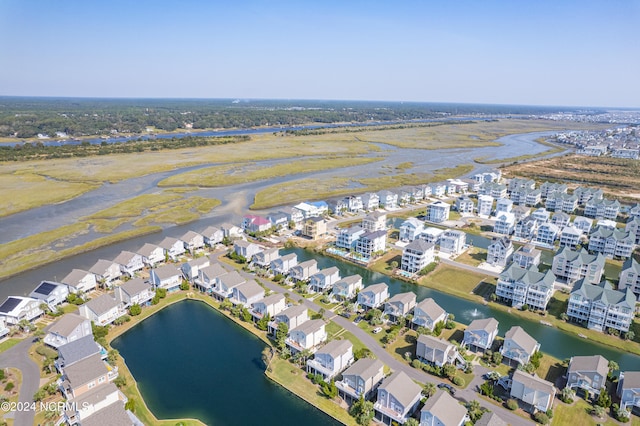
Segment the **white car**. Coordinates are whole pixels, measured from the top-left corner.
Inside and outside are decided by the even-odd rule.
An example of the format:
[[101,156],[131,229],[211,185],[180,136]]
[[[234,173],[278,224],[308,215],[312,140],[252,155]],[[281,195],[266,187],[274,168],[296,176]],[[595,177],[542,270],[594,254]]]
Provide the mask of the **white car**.
[[371,331],[375,334],[377,334],[381,332],[382,330],[382,328],[381,327],[377,327],[375,328]]

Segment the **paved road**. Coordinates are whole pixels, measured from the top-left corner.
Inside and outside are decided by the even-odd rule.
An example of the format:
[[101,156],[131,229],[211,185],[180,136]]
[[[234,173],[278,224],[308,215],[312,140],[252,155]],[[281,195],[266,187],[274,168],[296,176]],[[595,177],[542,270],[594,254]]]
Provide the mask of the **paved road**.
[[[30,403],[33,401],[33,396],[39,387],[40,379],[40,370],[37,364],[30,359],[29,354],[29,349],[33,342],[32,338],[27,338],[8,350],[0,354],[0,368],[5,368],[10,367],[19,369],[22,374],[22,380],[19,398],[19,402]],[[15,425],[31,425],[34,423],[35,411],[19,411],[15,413],[14,422]]]
[[[353,334],[369,348],[376,356],[380,360],[394,371],[402,371],[415,380],[422,383],[431,382],[436,384],[445,382],[438,378],[416,369],[404,362],[399,361],[383,348],[376,339],[352,322],[328,310],[325,314],[325,319],[333,321]],[[483,407],[495,412],[504,420],[513,426],[524,425],[533,425],[534,423],[524,419],[510,411],[479,398],[476,392],[479,386],[483,381],[481,376],[489,370],[478,365],[473,369],[476,376],[466,389],[457,390],[455,397],[462,401],[478,400]],[[306,299],[293,292],[270,281],[259,279],[261,283],[274,292],[281,293],[288,292],[290,298],[298,302],[302,302],[309,309],[318,312],[322,307],[314,302]],[[244,272],[240,272],[248,278],[256,279],[255,275]]]
[[454,266],[457,268],[462,269],[476,273],[494,277],[499,277],[499,273],[480,268],[451,260],[441,257],[440,262]]

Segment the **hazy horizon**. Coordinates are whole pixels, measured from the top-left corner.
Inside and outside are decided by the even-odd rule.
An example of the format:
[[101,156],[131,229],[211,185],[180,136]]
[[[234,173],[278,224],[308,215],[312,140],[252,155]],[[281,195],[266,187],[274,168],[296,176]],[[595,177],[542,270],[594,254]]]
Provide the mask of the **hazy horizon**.
[[636,109],[640,107],[640,88],[636,75],[640,65],[637,42],[640,37],[640,0],[610,2],[569,0],[561,3],[549,0],[531,3],[461,1],[456,3],[409,1],[395,5],[384,2],[310,2],[241,0],[233,3],[192,0],[178,3],[166,1],[59,2],[6,0],[0,4],[0,53],[8,65],[0,68],[0,96],[141,99],[231,99],[399,102]]

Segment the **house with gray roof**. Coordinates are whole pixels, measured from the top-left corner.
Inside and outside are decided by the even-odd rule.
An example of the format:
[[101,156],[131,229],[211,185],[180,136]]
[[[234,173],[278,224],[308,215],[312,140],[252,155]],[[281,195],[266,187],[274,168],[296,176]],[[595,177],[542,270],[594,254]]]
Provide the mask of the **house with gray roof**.
[[279,323],[285,323],[290,331],[309,320],[308,311],[304,305],[294,305],[287,308],[274,316],[272,321],[269,324],[269,332],[274,335]]
[[234,270],[220,276],[216,281],[215,285],[211,288],[213,296],[220,300],[223,300],[232,297],[234,288],[246,282],[246,280],[238,271]]
[[508,426],[508,423],[498,416],[499,415],[492,411],[486,411],[476,422],[474,426]]
[[487,252],[487,263],[493,266],[500,266],[505,267],[511,260],[514,248],[510,238],[506,237],[493,237],[491,242],[488,247]]
[[121,252],[114,260],[114,262],[120,265],[120,269],[122,273],[132,277],[136,274],[135,273],[143,269],[144,265],[142,257],[140,254],[131,252],[126,250]]
[[464,364],[464,360],[460,357],[456,346],[452,344],[452,343],[434,336],[421,334],[418,338],[416,349],[416,357],[422,361],[430,363],[441,367],[447,364],[454,364],[458,361]]
[[218,228],[213,226],[209,226],[202,232],[204,243],[209,246],[212,247],[219,243],[221,243],[224,238],[224,232]]
[[564,212],[557,212],[555,213],[554,213],[551,219],[551,223],[561,228],[569,225],[571,219],[570,215]]
[[136,252],[142,256],[142,260],[145,265],[149,267],[155,267],[156,265],[165,261],[165,250],[161,247],[157,245],[149,243],[146,243]]
[[525,269],[513,264],[499,275],[495,292],[499,299],[509,304],[513,307],[520,308],[525,305],[534,310],[546,310],[547,305],[554,291],[554,287],[555,277],[550,270],[545,273],[539,272],[535,266]]
[[625,261],[619,276],[619,284],[618,286],[620,290],[624,290],[629,289],[640,299],[640,264],[632,257]]
[[175,261],[179,258],[179,256],[183,255],[186,251],[183,241],[176,238],[170,237],[166,237],[158,244],[164,251],[165,255]]
[[282,256],[271,261],[270,266],[271,271],[275,274],[280,274],[284,275],[288,274],[291,269],[292,268],[297,265],[297,256],[295,253],[291,253]]
[[150,281],[155,288],[164,288],[169,292],[178,290],[180,285],[182,282],[182,272],[172,264],[169,264],[158,267],[160,268],[154,268],[149,271],[150,275]]
[[444,389],[439,389],[436,393],[427,400],[420,414],[420,426],[461,426],[465,424],[468,419],[466,408],[462,405]]
[[592,356],[573,356],[570,360],[567,372],[567,382],[566,387],[571,389],[578,388],[599,395],[601,391],[606,385],[606,381],[609,370],[608,360],[600,355],[594,355]]
[[258,253],[263,250],[263,247],[257,244],[240,239],[235,241],[234,242],[234,252],[238,255],[243,257],[249,261]]
[[618,215],[620,211],[621,206],[618,200],[609,200],[605,199],[595,200],[593,199],[588,201],[585,205],[584,214],[586,217],[590,217],[598,219],[607,219],[616,220]]
[[320,319],[306,321],[290,330],[285,342],[290,349],[292,353],[308,350],[314,351],[315,348],[327,340],[327,334],[325,328],[325,322]]
[[232,288],[232,292],[231,303],[242,305],[245,307],[249,307],[253,304],[264,298],[265,292],[264,288],[258,284],[255,280],[250,280]]
[[524,365],[528,363],[532,355],[540,349],[540,344],[535,339],[525,332],[523,328],[519,326],[513,326],[506,332],[503,345],[500,350],[503,357],[516,362],[516,363]]
[[79,311],[80,315],[95,323],[97,325],[104,326],[112,323],[116,319],[125,314],[125,311],[121,303],[114,297],[110,294],[104,294],[94,299],[92,299],[82,305],[79,306]]
[[552,271],[557,278],[564,280],[568,283],[573,283],[583,278],[585,278],[589,283],[596,284],[600,282],[604,270],[605,262],[605,257],[600,253],[593,255],[583,248],[577,252],[567,247],[561,247],[553,258]]
[[559,241],[559,245],[562,247],[566,246],[573,250],[575,250],[578,244],[580,244],[582,239],[583,234],[582,231],[574,226],[564,226],[560,233]]
[[513,263],[523,268],[527,269],[533,266],[539,265],[541,257],[541,251],[531,244],[526,244],[518,249],[513,256]]
[[387,284],[383,283],[376,283],[368,286],[357,295],[357,301],[358,305],[362,306],[365,310],[377,308],[383,304],[387,299],[389,297]]
[[415,240],[419,234],[421,234],[424,228],[424,224],[425,223],[416,218],[412,217],[406,220],[400,225],[399,230],[399,239],[402,241],[410,242]]
[[323,269],[314,274],[310,277],[309,288],[311,291],[320,292],[324,292],[330,290],[334,284],[340,280],[340,271],[337,267],[333,266],[328,268]]
[[435,245],[421,238],[418,238],[413,241],[404,247],[401,262],[401,270],[411,274],[417,273],[435,260]]
[[204,248],[205,243],[203,235],[191,230],[189,230],[178,239],[183,243],[185,250],[192,254],[197,250]]
[[121,277],[122,273],[121,268],[119,264],[115,262],[103,259],[99,259],[88,271],[95,274],[97,281],[107,287],[111,287],[114,281]]
[[471,322],[465,330],[462,345],[468,347],[470,350],[483,352],[491,348],[498,332],[498,321],[493,318],[487,318],[483,319],[477,319]]
[[575,283],[570,295],[566,312],[570,320],[584,324],[587,328],[602,331],[613,329],[623,332],[627,332],[633,319],[637,299],[629,287],[624,290],[614,290],[610,282],[604,281],[596,285],[589,283],[585,278]]
[[268,268],[272,262],[280,257],[279,248],[269,248],[255,254],[252,260],[255,265],[265,268]]
[[589,236],[589,251],[600,253],[609,258],[620,258],[625,259],[630,257],[635,247],[635,235],[631,235],[630,232],[620,229],[612,229],[601,226],[597,226]]
[[390,321],[395,322],[401,318],[407,316],[413,309],[416,305],[416,296],[414,292],[407,292],[403,293],[398,293],[385,302],[384,307],[384,314],[388,316]]
[[617,389],[617,394],[620,399],[620,408],[624,410],[640,408],[640,371],[626,371],[624,372],[620,372]]
[[75,313],[69,313],[62,316],[54,323],[49,327],[43,341],[46,344],[54,348],[57,348],[85,336],[93,336],[92,331],[91,324],[89,320]]
[[251,312],[253,317],[258,321],[266,315],[270,318],[274,318],[278,314],[286,309],[286,301],[285,296],[279,293],[274,293],[259,300],[253,303],[253,308]]
[[58,352],[58,357],[55,361],[54,364],[57,370],[62,373],[65,367],[70,366],[77,362],[94,355],[99,354],[101,358],[107,356],[106,351],[102,355],[102,348],[94,340],[93,335],[87,335],[60,346],[57,348]]
[[64,397],[67,399],[77,398],[95,388],[106,385],[118,376],[118,371],[117,367],[108,366],[106,362],[102,360],[100,354],[94,354],[65,367],[62,376],[57,382]]
[[376,254],[384,252],[386,249],[386,239],[387,231],[385,230],[370,231],[365,233],[356,241],[355,252],[367,259],[373,258]]
[[335,340],[331,341],[316,351],[313,358],[307,361],[307,371],[316,374],[321,374],[324,381],[329,381],[352,364],[354,360],[353,353],[353,344],[348,340]]
[[215,262],[207,266],[199,268],[198,277],[194,279],[194,283],[195,287],[199,289],[208,293],[211,293],[213,289],[219,286],[220,278],[229,272],[219,263]]
[[106,385],[95,388],[79,397],[72,400],[69,408],[62,412],[62,419],[68,424],[79,424],[83,426],[92,424],[102,426],[113,425],[126,426],[124,425],[140,426],[141,422],[135,423],[129,417],[130,411],[125,411],[123,403],[127,401],[127,399],[112,382]]
[[48,305],[49,309],[55,310],[55,306],[59,305],[66,301],[67,296],[69,295],[69,288],[64,284],[51,281],[42,281],[30,294],[29,296],[40,301]]
[[432,331],[438,322],[446,322],[448,317],[447,312],[435,302],[435,300],[431,298],[425,298],[414,307],[414,312],[412,320],[412,327],[415,328],[423,327],[431,331]]
[[342,374],[342,380],[335,382],[337,388],[341,397],[348,403],[358,400],[361,396],[367,401],[384,378],[384,365],[380,360],[369,358],[361,358],[355,362],[346,370]]
[[199,270],[208,266],[210,266],[211,262],[210,258],[206,256],[201,256],[182,264],[181,268],[180,268],[185,278],[189,281],[193,283],[195,279],[199,276]]
[[134,278],[115,288],[115,296],[125,309],[136,304],[142,306],[149,305],[155,294],[152,285],[141,278]]
[[593,219],[584,217],[582,216],[576,216],[573,221],[573,226],[582,231],[583,234],[589,234],[591,230],[593,223]]
[[346,228],[342,228],[338,230],[335,244],[337,248],[342,248],[348,250],[354,250],[358,239],[367,232],[365,229],[358,225],[356,225]]
[[533,412],[537,410],[545,412],[552,407],[554,401],[556,390],[553,384],[536,376],[521,370],[516,369],[512,377],[512,384],[510,392],[510,396],[518,400],[524,404],[526,408]]
[[306,281],[310,279],[310,277],[318,272],[318,267],[316,259],[310,259],[312,260],[305,261],[290,268],[289,274],[292,279],[296,281]]
[[61,283],[67,285],[70,293],[78,294],[79,293],[84,293],[95,290],[97,283],[96,279],[96,275],[88,271],[83,270],[79,269],[74,269],[60,281]]
[[364,288],[361,275],[356,274],[354,275],[348,276],[341,279],[334,284],[332,288],[332,294],[334,298],[341,301],[345,301],[350,300],[356,297],[357,293]]
[[631,216],[628,220],[625,226],[625,231],[627,231],[634,239],[635,244],[640,244],[640,217],[636,216]]
[[466,244],[466,233],[462,231],[447,229],[442,235],[440,239],[439,251],[442,253],[447,253],[453,255],[458,255],[463,251]]
[[397,371],[390,376],[384,379],[382,383],[377,390],[377,398],[374,407],[376,419],[385,424],[390,424],[394,421],[402,425],[416,410],[420,402],[422,395],[422,387],[413,381],[407,374],[402,371]]

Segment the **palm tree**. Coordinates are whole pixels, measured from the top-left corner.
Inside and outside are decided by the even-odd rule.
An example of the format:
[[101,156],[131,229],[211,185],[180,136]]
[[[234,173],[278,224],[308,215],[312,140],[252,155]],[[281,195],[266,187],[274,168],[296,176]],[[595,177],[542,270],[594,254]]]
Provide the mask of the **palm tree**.
[[483,410],[480,404],[477,400],[472,400],[467,404],[467,408],[469,416],[469,417],[474,424],[482,415],[483,413]]
[[424,397],[429,398],[435,394],[436,390],[436,386],[435,384],[431,382],[427,382],[423,387],[422,394]]

